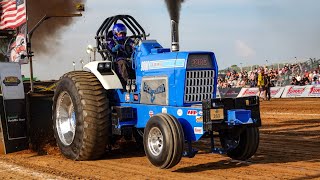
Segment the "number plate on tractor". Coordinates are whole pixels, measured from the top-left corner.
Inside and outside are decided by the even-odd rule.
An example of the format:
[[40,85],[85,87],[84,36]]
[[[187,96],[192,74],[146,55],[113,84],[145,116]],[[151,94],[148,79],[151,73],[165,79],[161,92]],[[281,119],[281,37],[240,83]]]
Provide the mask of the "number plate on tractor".
[[219,108],[221,109],[210,109],[210,119],[213,120],[219,120],[224,119],[224,113],[223,109]]

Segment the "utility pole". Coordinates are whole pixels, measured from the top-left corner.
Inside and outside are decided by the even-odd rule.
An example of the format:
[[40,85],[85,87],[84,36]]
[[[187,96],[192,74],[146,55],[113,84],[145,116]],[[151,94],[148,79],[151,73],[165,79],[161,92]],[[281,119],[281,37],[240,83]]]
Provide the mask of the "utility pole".
[[98,48],[94,47],[93,47],[92,51],[93,49],[93,54],[94,56],[93,61],[96,61],[96,55],[97,49]]
[[82,70],[83,70],[84,64],[83,58],[82,60],[81,58],[80,62],[82,66]]

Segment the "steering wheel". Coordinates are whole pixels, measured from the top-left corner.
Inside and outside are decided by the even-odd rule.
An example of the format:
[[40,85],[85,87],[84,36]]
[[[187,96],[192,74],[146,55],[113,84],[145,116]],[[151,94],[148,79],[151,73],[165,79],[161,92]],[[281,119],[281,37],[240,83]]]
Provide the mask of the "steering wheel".
[[[142,35],[131,35],[133,36],[128,36],[125,41],[124,44],[124,53],[129,56],[131,56],[132,52],[133,54],[134,46],[138,45],[138,44],[142,39]],[[133,43],[133,44],[130,43],[134,42]]]

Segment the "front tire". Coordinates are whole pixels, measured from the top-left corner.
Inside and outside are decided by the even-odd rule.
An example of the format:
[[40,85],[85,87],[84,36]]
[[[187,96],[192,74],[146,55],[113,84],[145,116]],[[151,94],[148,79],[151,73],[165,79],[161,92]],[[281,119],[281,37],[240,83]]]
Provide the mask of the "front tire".
[[256,152],[258,148],[259,144],[259,129],[256,127],[246,127],[241,133],[238,137],[230,138],[226,135],[220,138],[222,146],[226,149],[230,148],[230,147],[234,146],[236,147],[232,148],[227,151],[227,155],[231,158],[237,160],[246,160],[252,157]]
[[99,81],[92,73],[83,71],[75,71],[66,74],[61,78],[57,85],[53,101],[53,125],[54,133],[58,146],[65,157],[75,160],[87,160],[98,159],[104,154],[107,145],[110,141],[111,125],[109,103],[106,90],[104,89]]
[[184,147],[184,135],[182,127],[179,121],[174,117],[168,114],[158,114],[151,117],[146,126],[144,131],[144,135],[143,139],[145,152],[149,160],[153,165],[162,169],[167,169],[172,167],[179,163],[181,159]]

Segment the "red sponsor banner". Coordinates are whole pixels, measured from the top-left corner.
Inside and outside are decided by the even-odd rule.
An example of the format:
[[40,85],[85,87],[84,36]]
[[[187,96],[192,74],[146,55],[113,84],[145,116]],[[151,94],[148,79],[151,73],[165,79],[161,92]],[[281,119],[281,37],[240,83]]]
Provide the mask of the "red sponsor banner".
[[281,97],[285,98],[296,97],[320,97],[320,85],[309,85],[305,86],[286,86],[283,95]]
[[199,113],[198,112],[197,110],[188,110],[187,113],[187,115],[191,116],[195,116]]
[[[238,96],[236,97],[241,97],[254,96],[258,96],[259,94],[259,88],[242,88]],[[284,87],[271,87],[270,89],[271,97],[274,98],[280,98],[284,90]],[[262,91],[261,96],[262,99],[264,95],[264,94]]]
[[302,95],[306,88],[305,86],[300,86],[302,87],[298,86],[292,86],[288,89],[287,94],[288,97],[292,96],[297,97],[302,96]]
[[310,88],[308,95],[308,96],[313,97],[320,97],[320,86],[318,85],[319,86],[314,85],[313,84]]
[[259,89],[257,88],[242,88],[238,96],[239,97],[241,97],[254,96],[258,95],[259,91]]
[[258,91],[254,89],[246,89],[242,94],[242,96],[251,96],[256,95]]
[[[270,91],[272,99],[273,98],[286,98],[305,97],[320,97],[320,85],[308,85],[306,86],[296,86],[276,87],[271,87]],[[259,95],[259,89],[257,88],[242,88],[238,96],[239,97],[254,96]],[[262,92],[261,97],[263,94]]]

